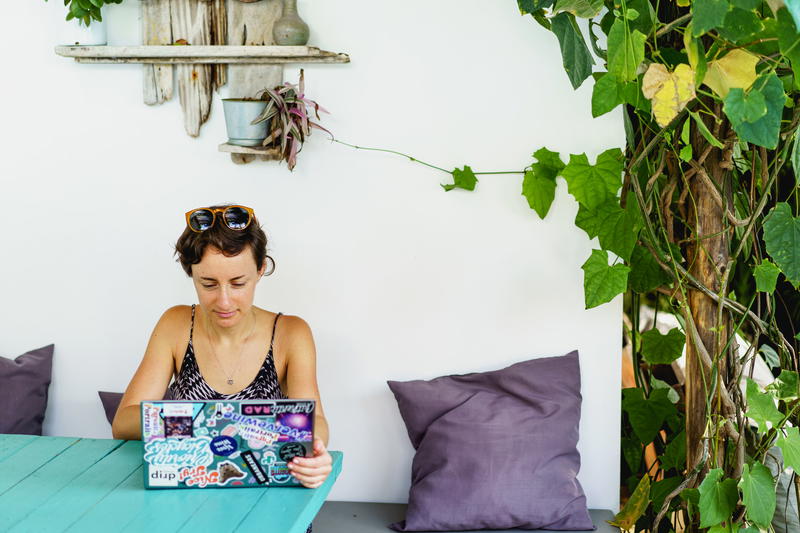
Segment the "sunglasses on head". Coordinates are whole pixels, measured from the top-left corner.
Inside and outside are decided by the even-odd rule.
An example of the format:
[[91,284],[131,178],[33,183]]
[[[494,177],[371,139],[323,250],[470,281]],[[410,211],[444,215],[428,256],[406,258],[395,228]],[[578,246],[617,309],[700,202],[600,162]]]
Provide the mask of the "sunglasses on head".
[[221,213],[221,218],[227,227],[233,230],[243,230],[248,227],[254,216],[253,209],[245,206],[237,205],[233,205],[221,208],[209,208],[211,207],[193,209],[185,214],[187,225],[194,232],[202,232],[207,230],[213,226],[216,220],[217,213]]

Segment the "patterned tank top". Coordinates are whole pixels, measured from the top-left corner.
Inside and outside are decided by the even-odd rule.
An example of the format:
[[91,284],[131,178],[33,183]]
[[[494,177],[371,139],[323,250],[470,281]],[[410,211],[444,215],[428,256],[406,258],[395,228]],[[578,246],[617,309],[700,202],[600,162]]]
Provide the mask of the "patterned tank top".
[[232,400],[249,399],[282,399],[286,398],[280,387],[273,357],[273,349],[275,334],[278,319],[282,313],[276,315],[268,352],[254,380],[245,388],[235,393],[227,394],[221,393],[212,388],[205,380],[201,373],[194,354],[193,343],[193,329],[195,313],[195,306],[193,303],[189,340],[180,370],[176,378],[167,389],[172,399],[187,400],[226,399]]

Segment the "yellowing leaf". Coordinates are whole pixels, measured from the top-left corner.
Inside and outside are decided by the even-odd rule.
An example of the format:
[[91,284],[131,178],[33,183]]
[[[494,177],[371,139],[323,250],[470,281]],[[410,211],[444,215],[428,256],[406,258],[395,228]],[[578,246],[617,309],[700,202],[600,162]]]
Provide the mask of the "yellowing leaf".
[[642,94],[651,101],[653,113],[659,126],[665,127],[684,109],[688,102],[696,97],[694,78],[694,71],[687,64],[679,64],[672,73],[662,64],[652,63],[644,75],[642,82]]
[[739,88],[746,90],[751,86],[757,77],[755,69],[758,60],[757,56],[743,49],[735,49],[721,59],[710,62],[703,83],[708,86],[718,95],[723,98],[727,95],[731,88]]

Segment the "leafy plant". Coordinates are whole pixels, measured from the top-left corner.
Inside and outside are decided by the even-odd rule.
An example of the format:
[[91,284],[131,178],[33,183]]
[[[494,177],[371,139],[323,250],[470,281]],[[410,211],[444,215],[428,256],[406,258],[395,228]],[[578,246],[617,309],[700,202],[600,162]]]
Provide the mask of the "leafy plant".
[[309,119],[312,108],[315,118],[320,119],[319,112],[328,112],[318,104],[305,96],[304,85],[304,74],[301,68],[298,86],[287,82],[280,86],[270,89],[266,89],[259,93],[259,98],[269,101],[262,113],[252,121],[252,125],[271,119],[269,134],[262,144],[264,146],[274,146],[279,148],[282,159],[286,161],[290,171],[296,166],[297,155],[302,149],[303,144],[313,128],[317,128],[330,134],[328,130]]
[[64,5],[68,7],[68,11],[66,16],[66,20],[78,19],[78,23],[82,23],[88,27],[92,20],[98,21],[102,21],[102,17],[101,10],[104,5],[109,4],[120,4],[124,0],[64,0]]

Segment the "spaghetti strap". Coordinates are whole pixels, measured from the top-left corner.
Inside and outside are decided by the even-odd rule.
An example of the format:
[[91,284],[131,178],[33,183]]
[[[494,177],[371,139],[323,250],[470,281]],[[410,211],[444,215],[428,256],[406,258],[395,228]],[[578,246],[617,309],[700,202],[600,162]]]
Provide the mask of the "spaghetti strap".
[[273,326],[272,334],[270,343],[269,352],[267,353],[272,354],[273,352],[273,347],[278,318],[283,314],[280,311],[276,316],[274,321]]
[[189,343],[191,344],[192,342],[193,330],[195,314],[195,304],[192,304],[191,324],[190,328],[190,332]]

